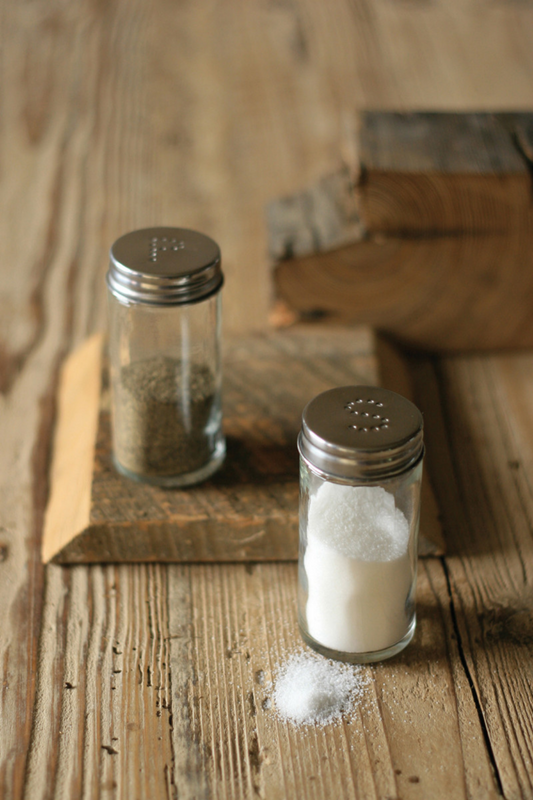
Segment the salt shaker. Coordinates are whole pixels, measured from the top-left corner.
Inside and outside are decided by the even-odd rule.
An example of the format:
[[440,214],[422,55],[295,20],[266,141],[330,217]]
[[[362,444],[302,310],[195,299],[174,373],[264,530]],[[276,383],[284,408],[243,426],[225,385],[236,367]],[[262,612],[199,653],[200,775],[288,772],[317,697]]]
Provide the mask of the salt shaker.
[[112,244],[107,279],[109,299],[109,348],[112,402],[113,456],[116,468],[125,475],[136,480],[168,487],[186,486],[206,479],[221,465],[225,454],[221,409],[220,292],[223,282],[218,245],[210,237],[191,230],[171,227],[154,227],[127,233]]
[[346,386],[332,389],[317,396],[304,409],[298,444],[300,455],[300,508],[299,623],[303,638],[314,649],[330,658],[356,663],[367,663],[391,657],[407,646],[414,634],[416,621],[415,596],[420,494],[424,448],[422,415],[415,405],[397,393],[382,388],[363,386]]

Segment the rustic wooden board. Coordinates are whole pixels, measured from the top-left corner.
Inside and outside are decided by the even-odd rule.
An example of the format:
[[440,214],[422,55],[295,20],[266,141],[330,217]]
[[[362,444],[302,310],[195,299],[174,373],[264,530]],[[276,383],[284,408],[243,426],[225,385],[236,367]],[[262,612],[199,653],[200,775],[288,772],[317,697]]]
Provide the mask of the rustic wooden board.
[[533,290],[533,221],[530,198],[533,114],[450,114],[366,112],[360,116],[358,177],[345,168],[324,178],[306,190],[274,202],[269,207],[270,254],[276,263],[275,280],[279,297],[296,313],[373,325],[412,346],[428,350],[449,351],[533,346],[533,319],[530,301]]
[[[43,540],[43,560],[65,563],[168,561],[185,562],[206,561],[295,560],[298,556],[298,458],[296,443],[303,408],[314,395],[338,385],[379,383],[374,336],[366,329],[337,330],[324,333],[304,329],[288,333],[235,340],[226,344],[224,364],[224,426],[229,451],[224,466],[211,480],[185,490],[170,490],[136,483],[117,473],[112,464],[109,401],[106,372],[102,364],[102,337],[94,336],[67,360],[61,376],[58,417],[52,466],[50,502],[47,509]],[[436,505],[426,475],[422,516],[420,554],[443,552],[443,540]]]

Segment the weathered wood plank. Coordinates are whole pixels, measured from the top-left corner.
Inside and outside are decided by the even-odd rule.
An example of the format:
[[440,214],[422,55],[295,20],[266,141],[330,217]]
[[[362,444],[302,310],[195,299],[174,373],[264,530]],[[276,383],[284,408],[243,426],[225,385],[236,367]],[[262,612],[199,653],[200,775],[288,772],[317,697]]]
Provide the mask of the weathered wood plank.
[[298,728],[278,720],[271,702],[273,678],[289,654],[303,647],[296,626],[296,569],[294,565],[252,565],[77,567],[67,570],[48,566],[37,678],[37,696],[24,796],[31,800],[50,797],[201,797],[268,798],[340,796],[427,798],[495,798],[495,786],[473,702],[454,639],[445,575],[437,560],[421,565],[419,580],[419,623],[414,642],[400,658],[366,669],[369,681],[359,708],[340,725],[319,730]]
[[410,114],[365,112],[362,116],[359,134],[359,152],[361,175],[359,189],[361,214],[367,231],[392,235],[481,234],[502,234],[528,223],[529,200],[531,184],[528,161],[517,142],[517,119],[527,132],[533,129],[533,114],[507,115],[503,120],[498,114],[447,114],[422,112]]
[[346,167],[338,171],[324,177],[314,185],[303,191],[270,203],[267,207],[267,219],[269,238],[269,253],[274,262],[283,261],[317,252],[321,253],[340,248],[362,240],[366,232],[360,213],[354,190],[353,176]]
[[[53,717],[56,709],[45,704],[58,698],[61,687],[56,681],[62,659],[62,643],[54,654],[53,667],[37,678],[37,644],[40,638],[43,576],[39,553],[44,511],[47,497],[49,457],[59,363],[71,344],[80,340],[102,315],[100,280],[94,278],[102,263],[102,216],[107,208],[109,220],[118,206],[105,191],[107,159],[114,164],[114,154],[105,152],[110,130],[100,114],[106,103],[105,93],[129,67],[122,64],[104,89],[102,75],[106,68],[105,48],[115,49],[111,31],[116,28],[135,38],[136,8],[131,3],[124,17],[124,6],[103,6],[98,10],[85,3],[67,10],[61,3],[38,3],[31,7],[7,3],[2,5],[1,46],[3,56],[0,66],[3,91],[1,145],[2,174],[1,223],[4,252],[0,306],[0,437],[2,442],[0,466],[0,518],[2,553],[0,568],[0,600],[4,622],[0,639],[0,718],[0,794],[7,798],[23,796],[31,730],[38,731],[44,715],[33,715],[35,686],[43,695],[40,705],[45,717]],[[136,139],[130,111],[137,115],[137,106],[124,110],[113,130],[121,140],[121,155],[126,159],[131,156],[130,142]],[[37,782],[49,797],[53,789],[42,772]],[[46,751],[49,743],[63,766],[56,739],[39,744]],[[59,793],[68,793],[69,779]]]
[[287,305],[305,319],[311,317],[335,324],[368,324],[396,338],[407,346],[438,352],[508,349],[533,346],[533,326],[528,299],[532,290],[530,236],[524,229],[510,237],[491,235],[480,237],[448,237],[440,239],[388,239],[359,242],[339,250],[280,263],[276,269],[276,287]]
[[318,182],[309,189],[270,204],[268,218],[271,256],[276,262],[274,274],[278,296],[291,309],[301,315],[372,325],[411,346],[427,350],[450,351],[533,346],[533,324],[529,299],[533,291],[531,185],[531,163],[528,144],[533,128],[533,114],[458,114],[365,112],[360,117],[358,178],[349,179],[346,168]]
[[451,554],[446,560],[461,655],[484,725],[504,797],[532,797],[533,719],[531,655],[533,608],[532,578],[533,574],[533,495],[528,467],[531,463],[533,412],[531,395],[532,355],[446,359],[434,367],[426,361],[415,361],[416,388],[421,407],[426,409],[428,451]]
[[[225,797],[311,798],[330,797],[481,798],[497,797],[497,790],[473,702],[455,645],[445,577],[438,561],[429,560],[421,567],[419,589],[419,624],[414,643],[400,658],[366,669],[369,679],[360,708],[340,725],[322,729],[300,729],[277,719],[271,703],[271,682],[289,654],[302,647],[296,625],[296,569],[291,565],[191,566],[192,622],[187,633],[182,626],[177,629],[188,638],[190,662],[195,667],[188,680],[188,724],[199,771],[207,794]],[[186,759],[189,748],[180,732],[177,760]],[[180,605],[174,605],[170,618],[180,621]],[[170,641],[182,654],[185,646],[181,638]],[[194,791],[184,787],[184,797],[194,797]]]
[[[338,385],[380,384],[383,371],[376,342],[369,329],[336,329],[324,334],[305,328],[279,334],[228,341],[224,352],[224,429],[228,439],[228,457],[218,474],[208,481],[182,492],[135,483],[117,473],[112,464],[108,386],[105,369],[101,382],[101,339],[92,337],[68,359],[62,372],[59,394],[59,408],[51,473],[51,490],[43,534],[43,560],[59,563],[132,562],[162,561],[171,562],[294,560],[298,559],[298,457],[296,443],[303,408],[316,394]],[[443,553],[444,544],[432,489],[427,474],[424,478],[419,554]],[[388,370],[383,385],[411,396],[413,392],[400,381],[397,370]]]
[[[378,376],[372,336],[367,329],[340,331],[317,337],[309,331],[234,340],[226,345],[224,363],[224,428],[228,441],[228,454],[222,469],[209,481],[184,491],[172,491],[133,482],[118,474],[112,464],[108,389],[99,395],[102,341],[90,340],[68,360],[62,374],[59,415],[54,449],[51,494],[43,537],[43,559],[64,563],[135,561],[221,561],[298,559],[298,458],[296,443],[304,405],[320,392],[340,384],[375,384]],[[81,419],[83,436],[75,435]]]
[[36,701],[23,796],[29,800],[52,797],[141,797],[156,796],[173,782],[172,720],[170,674],[167,574],[159,567],[102,567],[63,569],[50,566],[47,572],[38,666]]
[[96,334],[83,343],[62,367],[58,391],[58,404],[54,443],[54,450],[50,474],[50,498],[46,512],[43,536],[43,562],[49,561],[52,555],[68,543],[73,531],[83,530],[90,518],[92,476],[95,445],[97,437],[98,415],[101,393],[103,336]]
[[387,0],[359,0],[351,5],[335,0],[325,9],[307,0],[301,0],[298,4],[310,55],[316,58],[331,92],[342,109],[355,102],[358,108],[406,110],[413,109],[459,111],[507,109],[531,110],[532,95],[531,72],[531,8],[525,4],[512,6],[504,2],[477,5],[468,0],[455,0],[452,4],[439,2],[391,3]]

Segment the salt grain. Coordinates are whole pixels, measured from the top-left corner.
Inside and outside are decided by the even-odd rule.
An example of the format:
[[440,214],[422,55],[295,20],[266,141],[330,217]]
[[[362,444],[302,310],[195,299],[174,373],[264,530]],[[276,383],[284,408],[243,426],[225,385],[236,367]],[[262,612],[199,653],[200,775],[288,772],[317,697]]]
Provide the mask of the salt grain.
[[396,507],[394,496],[380,487],[350,486],[324,482],[310,500],[307,533],[308,540],[304,563],[308,584],[306,614],[309,633],[317,642],[333,650],[356,653],[381,651],[395,644],[407,633],[410,620],[406,614],[406,601],[413,582],[413,565],[408,548],[410,531],[408,522],[402,511]]
[[363,668],[331,661],[307,652],[302,652],[294,655],[281,667],[276,680],[273,697],[277,712],[282,719],[291,721],[297,725],[315,725],[322,726],[340,720],[343,714],[349,713],[362,693],[364,685],[368,682],[367,675]]
[[325,544],[347,557],[366,561],[390,561],[402,556],[407,550],[409,538],[409,525],[405,516],[395,505],[394,496],[381,487],[350,486],[324,482],[311,498],[309,512],[308,535],[317,537]]

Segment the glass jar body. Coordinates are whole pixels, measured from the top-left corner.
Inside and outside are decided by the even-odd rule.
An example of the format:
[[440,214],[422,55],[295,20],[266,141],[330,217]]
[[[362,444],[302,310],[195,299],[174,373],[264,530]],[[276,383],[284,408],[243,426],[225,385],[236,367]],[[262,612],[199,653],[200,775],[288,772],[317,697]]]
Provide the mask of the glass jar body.
[[209,477],[222,463],[225,453],[225,443],[222,431],[220,329],[221,315],[220,292],[198,302],[176,305],[155,305],[125,301],[109,291],[109,346],[113,448],[114,464],[120,472],[135,480],[168,487],[192,485]]
[[305,641],[316,650],[327,657],[355,663],[367,663],[391,657],[402,650],[413,637],[416,623],[415,596],[422,460],[401,475],[378,483],[338,480],[316,473],[300,456],[300,536],[298,605],[300,630]]

